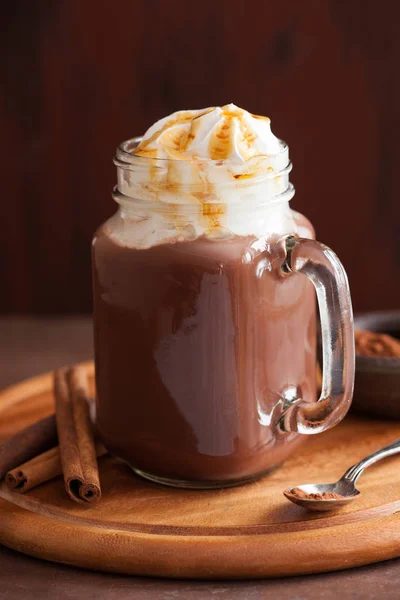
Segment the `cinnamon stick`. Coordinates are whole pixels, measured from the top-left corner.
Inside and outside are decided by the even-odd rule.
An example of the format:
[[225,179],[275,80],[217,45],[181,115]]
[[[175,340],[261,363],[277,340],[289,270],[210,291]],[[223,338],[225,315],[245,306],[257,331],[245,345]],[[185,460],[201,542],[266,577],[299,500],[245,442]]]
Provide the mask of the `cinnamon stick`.
[[56,371],[54,377],[54,385],[56,412],[56,419],[60,449],[61,463],[67,492],[71,499],[83,503],[97,501],[101,496],[101,492],[93,431],[89,411],[89,389],[86,371],[83,367],[76,367],[69,369],[61,369]]
[[[62,474],[62,470],[60,450],[59,445],[40,455],[12,470],[7,473],[5,480],[8,487],[12,490],[21,493],[25,493],[33,488]],[[97,459],[108,452],[101,443],[101,442],[96,442],[96,453]]]
[[0,480],[4,477],[8,471],[53,447],[57,444],[57,432],[55,415],[51,415],[25,428],[10,438],[0,446]]

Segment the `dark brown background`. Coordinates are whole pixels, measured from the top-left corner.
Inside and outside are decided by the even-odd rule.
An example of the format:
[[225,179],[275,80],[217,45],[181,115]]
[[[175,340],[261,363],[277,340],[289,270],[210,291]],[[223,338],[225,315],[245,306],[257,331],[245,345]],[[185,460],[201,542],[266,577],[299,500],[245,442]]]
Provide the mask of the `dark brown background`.
[[91,307],[90,274],[90,240],[94,229],[115,210],[109,195],[115,179],[112,157],[117,142],[144,131],[153,121],[179,108],[195,108],[231,102],[272,118],[274,131],[289,143],[295,168],[293,178],[298,193],[291,205],[308,215],[316,226],[319,239],[335,248],[348,270],[356,309],[393,308],[400,306],[400,204],[395,182],[400,158],[400,2],[396,0],[270,0],[226,1],[152,0],[14,0],[0,3],[0,163],[1,167],[0,312],[56,313],[89,311]]

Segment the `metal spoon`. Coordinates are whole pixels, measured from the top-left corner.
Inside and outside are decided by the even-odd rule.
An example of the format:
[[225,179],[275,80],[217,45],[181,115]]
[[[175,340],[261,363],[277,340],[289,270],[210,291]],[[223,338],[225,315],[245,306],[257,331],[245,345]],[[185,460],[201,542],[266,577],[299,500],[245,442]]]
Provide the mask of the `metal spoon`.
[[[320,484],[307,484],[290,488],[286,488],[283,492],[287,499],[294,503],[313,511],[327,511],[334,510],[341,507],[355,499],[361,492],[355,487],[355,483],[366,468],[380,460],[400,452],[400,437],[392,443],[376,451],[348,469],[341,478],[336,483]],[[339,497],[329,498],[325,497],[317,498],[298,497],[296,494],[296,489],[307,494],[317,494],[322,496],[325,494],[337,494]]]

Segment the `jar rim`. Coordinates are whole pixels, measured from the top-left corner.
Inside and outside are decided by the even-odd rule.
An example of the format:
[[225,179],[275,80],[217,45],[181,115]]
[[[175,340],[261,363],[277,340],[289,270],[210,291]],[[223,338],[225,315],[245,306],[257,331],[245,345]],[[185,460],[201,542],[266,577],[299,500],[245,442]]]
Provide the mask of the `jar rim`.
[[[242,163],[236,163],[228,160],[196,159],[157,158],[133,154],[133,151],[141,141],[142,137],[135,137],[121,143],[117,148],[114,163],[117,167],[118,184],[113,191],[113,199],[119,204],[129,206],[134,205],[155,210],[172,210],[180,212],[187,206],[189,211],[201,205],[206,211],[215,210],[229,204],[233,210],[238,209],[262,207],[268,204],[291,200],[294,194],[294,187],[289,181],[289,174],[292,169],[292,164],[288,158],[287,145],[283,147],[282,154],[270,155],[258,155]],[[268,161],[279,156],[282,162],[272,166]]]
[[[130,169],[135,166],[142,167],[150,165],[155,166],[165,166],[171,163],[189,163],[192,161],[176,158],[170,158],[151,157],[133,154],[134,149],[139,145],[143,138],[141,135],[128,139],[120,143],[117,147],[113,162],[118,168],[126,169]],[[197,165],[211,165],[214,167],[225,167],[233,163],[227,159],[214,159],[203,157],[194,159]],[[284,168],[266,173],[262,172],[261,178],[274,178],[274,177],[288,174],[292,169],[292,162],[289,160]],[[278,153],[271,155],[257,155],[245,162],[250,165],[253,160],[263,158],[267,159],[270,157],[279,157],[288,153],[288,145],[282,140],[282,145],[281,149]]]

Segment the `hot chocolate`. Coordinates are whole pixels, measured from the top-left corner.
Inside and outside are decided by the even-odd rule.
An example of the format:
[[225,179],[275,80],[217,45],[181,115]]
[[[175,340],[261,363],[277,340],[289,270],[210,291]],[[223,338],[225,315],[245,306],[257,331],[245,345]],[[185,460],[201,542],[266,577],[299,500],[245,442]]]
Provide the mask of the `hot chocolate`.
[[[290,209],[288,203],[294,192],[287,176],[290,170],[287,146],[271,133],[269,121],[230,105],[201,111],[182,111],[155,124],[142,139],[125,142],[117,151],[118,183],[114,196],[120,206],[118,213],[97,230],[93,246],[97,427],[106,448],[127,462],[137,472],[158,482],[195,487],[233,485],[257,477],[281,463],[305,438],[297,433],[297,424],[305,434],[315,425],[301,413],[287,412],[291,405],[309,406],[316,401],[315,376],[315,292],[309,278],[289,272],[297,267],[295,245],[281,240],[315,237],[309,220]],[[326,398],[320,407],[337,420],[338,411],[332,412]],[[317,250],[322,254],[317,268],[324,277],[325,250]],[[345,339],[340,334],[330,345],[333,349]],[[335,281],[331,272],[327,272],[330,287]],[[291,423],[282,421],[284,414],[291,415]],[[336,376],[334,386],[344,387]],[[334,360],[328,364],[338,373]],[[342,361],[339,347],[334,354]],[[319,255],[314,251],[310,265]]]

